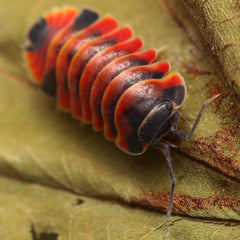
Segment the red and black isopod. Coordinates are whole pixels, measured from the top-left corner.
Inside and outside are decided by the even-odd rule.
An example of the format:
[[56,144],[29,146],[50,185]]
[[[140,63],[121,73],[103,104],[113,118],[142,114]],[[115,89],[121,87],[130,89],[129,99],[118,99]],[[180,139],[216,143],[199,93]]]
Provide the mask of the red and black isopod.
[[25,48],[25,55],[29,68],[34,79],[41,84],[43,90],[49,95],[57,98],[58,107],[63,110],[71,112],[74,118],[93,124],[93,129],[97,131],[104,130],[105,138],[115,142],[118,147],[125,152],[132,155],[140,155],[150,146],[156,147],[162,151],[166,158],[169,169],[172,184],[167,215],[167,224],[170,218],[172,210],[175,182],[171,161],[169,145],[161,139],[169,132],[186,139],[190,138],[196,127],[207,104],[218,96],[215,96],[204,103],[189,134],[185,134],[176,128],[180,117],[178,110],[182,105],[186,96],[186,88],[184,80],[178,72],[168,75],[171,64],[167,61],[153,63],[157,55],[154,49],[139,52],[144,42],[139,37],[131,40],[133,33],[129,27],[118,28],[118,23],[112,16],[106,16],[99,20],[96,12],[86,9],[79,14],[77,10],[70,8],[63,8],[50,12],[43,17],[29,30]]

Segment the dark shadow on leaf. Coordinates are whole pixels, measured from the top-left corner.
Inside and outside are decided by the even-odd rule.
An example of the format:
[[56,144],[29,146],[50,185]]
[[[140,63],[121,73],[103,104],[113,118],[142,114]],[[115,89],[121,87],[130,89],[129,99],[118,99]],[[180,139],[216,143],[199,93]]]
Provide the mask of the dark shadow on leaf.
[[35,240],[57,240],[58,238],[58,234],[56,233],[49,233],[43,232],[38,234],[36,231],[36,229],[35,229],[33,224],[31,224],[31,229],[32,239]]
[[84,203],[84,200],[80,198],[79,198],[77,199],[76,200],[76,205],[80,205]]

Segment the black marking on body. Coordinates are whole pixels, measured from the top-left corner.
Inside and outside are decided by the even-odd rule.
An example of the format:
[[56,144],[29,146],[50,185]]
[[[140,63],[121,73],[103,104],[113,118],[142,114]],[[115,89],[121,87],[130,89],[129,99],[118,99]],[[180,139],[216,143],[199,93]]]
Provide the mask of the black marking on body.
[[185,97],[186,93],[185,87],[183,85],[179,85],[174,87],[173,87],[165,89],[164,88],[164,92],[163,94],[165,98],[170,100],[174,102],[177,106],[181,105]]
[[56,76],[55,69],[53,70],[49,73],[45,75],[42,83],[42,90],[47,94],[52,97],[56,97],[57,87],[56,79],[55,76]]
[[85,28],[89,26],[98,19],[99,15],[97,13],[93,11],[88,9],[84,9],[80,15],[75,19],[73,27],[73,31],[77,31],[76,32]]
[[72,52],[68,54],[68,60],[70,64],[72,60],[77,51],[78,50],[76,50],[72,51]]
[[28,41],[25,47],[26,50],[29,51],[33,51],[40,48],[42,45],[46,37],[49,33],[49,28],[48,28],[46,20],[43,18],[41,18],[30,30],[28,34]]
[[56,51],[58,55],[61,49],[64,44],[63,42],[61,45],[60,43],[60,45],[56,47]]
[[164,75],[164,73],[160,71],[156,71],[152,72],[152,78],[155,79],[159,79],[157,78],[161,79]]
[[107,114],[110,116],[109,120],[110,118],[109,124],[110,124],[109,126],[111,131],[115,136],[117,135],[117,131],[114,120],[115,118],[115,116],[113,115],[115,115],[116,101],[115,99],[112,99],[109,105],[111,107],[108,109],[112,111]]

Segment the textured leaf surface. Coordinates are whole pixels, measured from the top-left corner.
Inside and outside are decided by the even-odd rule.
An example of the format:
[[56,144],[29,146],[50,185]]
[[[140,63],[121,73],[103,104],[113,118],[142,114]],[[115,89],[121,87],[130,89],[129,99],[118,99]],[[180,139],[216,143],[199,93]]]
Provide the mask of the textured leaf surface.
[[[159,151],[151,149],[142,156],[133,157],[119,151],[113,144],[106,141],[101,133],[93,132],[91,126],[81,124],[66,114],[58,111],[54,101],[43,94],[40,90],[28,77],[22,56],[22,48],[25,34],[29,26],[44,12],[55,6],[63,6],[65,1],[52,1],[48,3],[41,1],[18,0],[11,4],[5,0],[0,0],[0,113],[0,174],[6,177],[0,179],[1,222],[0,235],[2,239],[151,239],[166,238],[165,213],[168,203],[170,181],[165,159]],[[177,216],[172,218],[171,239],[236,239],[240,234],[240,181],[239,130],[240,118],[237,84],[239,69],[239,34],[233,26],[239,27],[239,18],[234,11],[240,11],[236,1],[222,1],[221,12],[213,1],[178,1],[145,1],[141,0],[115,1],[71,1],[67,3],[82,9],[83,4],[98,10],[102,16],[109,12],[118,18],[121,25],[128,24],[134,29],[135,35],[141,35],[145,40],[145,48],[153,47],[159,50],[159,59],[169,59],[173,65],[173,70],[178,70],[185,78],[188,90],[188,95],[183,109],[195,116],[206,99],[218,93],[222,94],[217,100],[208,106],[193,138],[189,142],[169,137],[180,148],[176,151],[172,151],[173,165],[177,183],[173,211]],[[218,33],[216,41],[207,34]],[[183,123],[178,127],[188,132],[189,130]],[[80,194],[84,204],[76,204]],[[222,28],[215,22],[223,21]],[[204,20],[205,28],[201,25]]]
[[[103,201],[99,199],[94,199],[86,197],[79,197],[73,194],[67,192],[51,189],[34,184],[21,183],[3,178],[1,178],[0,185],[0,189],[1,197],[0,201],[1,207],[1,238],[7,240],[17,239],[20,240],[43,239],[111,239],[129,239],[140,240],[155,239],[167,239],[166,237],[160,238],[166,234],[165,221],[165,216],[154,212],[124,205],[111,201]],[[219,222],[192,220],[175,216],[173,218],[174,224],[172,227],[172,239],[179,239],[179,236],[187,236],[192,239],[218,239],[237,239],[239,232],[234,224],[226,224]]]

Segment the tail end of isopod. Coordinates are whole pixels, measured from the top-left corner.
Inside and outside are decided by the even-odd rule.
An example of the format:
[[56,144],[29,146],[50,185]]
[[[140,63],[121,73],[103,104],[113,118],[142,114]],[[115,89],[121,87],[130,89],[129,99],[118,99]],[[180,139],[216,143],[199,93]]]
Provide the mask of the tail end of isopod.
[[67,7],[63,7],[65,8],[56,9],[46,14],[37,21],[30,29],[27,34],[24,46],[26,62],[32,78],[37,82],[41,83],[43,80],[44,71],[48,47],[51,41],[58,31],[62,29],[66,25],[72,21],[77,16],[78,12],[76,9]]

